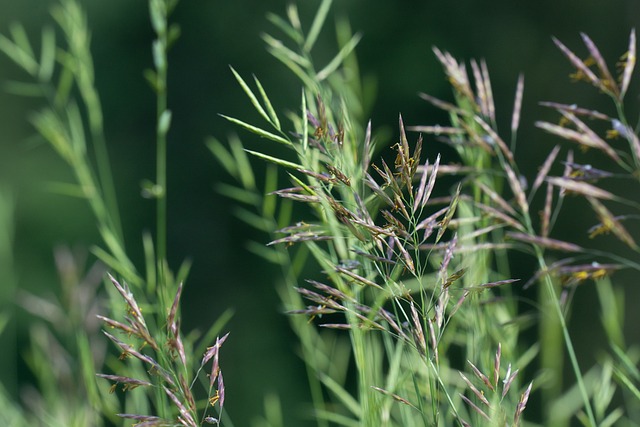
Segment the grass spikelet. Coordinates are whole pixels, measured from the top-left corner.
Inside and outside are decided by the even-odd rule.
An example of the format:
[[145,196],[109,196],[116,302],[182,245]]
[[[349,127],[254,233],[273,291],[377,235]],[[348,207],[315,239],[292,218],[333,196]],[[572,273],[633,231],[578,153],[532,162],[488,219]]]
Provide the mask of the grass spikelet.
[[507,175],[508,180],[510,187],[516,198],[516,201],[520,209],[523,214],[527,215],[529,211],[529,208],[525,193],[519,180],[514,171],[509,164],[505,163],[504,168]]
[[514,416],[514,426],[520,426],[520,419],[526,407],[530,394],[532,388],[533,382],[530,382],[527,388],[523,394],[522,394],[518,403],[516,409]]
[[466,403],[475,411],[488,421],[490,421],[490,417],[479,407],[475,404],[468,398],[462,394],[460,393],[459,395],[464,401]]
[[549,249],[557,250],[567,252],[579,252],[583,251],[583,248],[575,244],[562,241],[555,239],[529,235],[528,234],[513,232],[508,232],[507,237],[515,240]]
[[621,78],[620,95],[620,99],[623,99],[626,93],[629,86],[635,65],[636,61],[636,34],[635,29],[632,29],[629,38],[629,44],[627,52],[623,56],[624,65]]
[[536,177],[532,186],[531,191],[533,193],[537,192],[536,191],[544,181],[549,172],[550,169],[558,154],[560,150],[560,146],[556,145],[549,154],[545,160]]
[[540,235],[545,238],[549,236],[550,229],[551,213],[552,206],[553,200],[553,187],[551,184],[547,184],[545,198],[545,202],[543,210],[541,214],[541,218]]
[[512,138],[514,138],[517,132],[519,127],[522,107],[524,87],[524,75],[520,74],[518,78],[514,103],[514,105],[511,123],[511,128]]
[[577,72],[573,77],[577,80],[583,79],[600,89],[607,92],[607,87],[602,82],[589,68],[586,64],[561,42],[554,37],[552,39],[554,43],[570,61],[572,65],[576,68]]
[[603,85],[616,96],[618,96],[620,92],[616,82],[612,76],[598,48],[588,35],[584,33],[580,33],[581,37],[587,48],[591,56],[595,62],[600,72],[601,84]]
[[609,192],[588,183],[562,177],[547,177],[546,181],[551,184],[564,190],[569,191],[589,197],[607,200],[614,200],[618,199],[616,196]]
[[601,222],[598,226],[594,227],[593,231],[591,231],[590,236],[592,238],[601,233],[613,232],[616,237],[634,250],[638,250],[638,246],[631,235],[621,223],[599,200],[593,197],[587,197],[588,200]]

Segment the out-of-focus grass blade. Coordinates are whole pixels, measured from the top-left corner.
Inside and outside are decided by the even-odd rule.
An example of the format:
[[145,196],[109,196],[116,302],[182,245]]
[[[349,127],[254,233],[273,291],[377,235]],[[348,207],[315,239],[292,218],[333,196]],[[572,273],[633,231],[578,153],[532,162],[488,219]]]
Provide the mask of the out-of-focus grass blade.
[[321,382],[326,386],[329,391],[333,392],[338,399],[345,407],[348,410],[357,417],[361,417],[362,413],[362,410],[358,401],[354,397],[332,378],[325,374],[319,374]]
[[361,38],[361,34],[355,34],[341,49],[338,53],[323,69],[318,72],[317,77],[319,81],[323,81],[337,69],[355,48],[359,42]]
[[263,232],[268,233],[272,231],[270,224],[264,218],[250,210],[243,208],[239,207],[234,210],[234,215],[241,220],[252,227]]
[[301,165],[281,159],[271,156],[258,152],[246,149],[245,151],[257,157],[262,159],[287,168],[298,169],[305,169]]
[[340,426],[349,427],[359,427],[361,424],[356,420],[343,415],[335,413],[337,412],[318,409],[314,409],[314,414],[318,419],[328,421],[333,424]]
[[45,184],[45,189],[53,193],[66,196],[79,198],[84,199],[87,197],[84,191],[79,185],[70,183],[56,182],[50,182]]
[[292,40],[299,45],[303,43],[304,39],[302,34],[289,23],[279,16],[279,15],[272,13],[267,14],[267,19],[284,33]]
[[242,203],[247,204],[253,206],[260,202],[259,196],[255,193],[242,188],[231,185],[224,183],[219,183],[215,186],[218,193],[224,196]]
[[285,52],[281,49],[270,46],[267,49],[272,55],[280,61],[292,71],[295,75],[299,77],[306,87],[310,88],[313,90],[317,90],[318,88],[316,83],[300,65],[290,59]]
[[45,26],[42,31],[42,43],[40,55],[39,80],[43,82],[48,82],[52,77],[55,66],[55,57],[56,49],[55,32],[50,26]]
[[0,51],[4,52],[7,56],[26,71],[32,76],[38,75],[37,74],[39,66],[31,49],[24,29],[21,25],[15,24],[11,27],[10,32],[12,33],[13,41],[2,35],[0,35]]
[[273,53],[273,52],[277,52],[284,58],[288,59],[290,63],[294,63],[301,67],[306,68],[310,68],[312,64],[309,59],[295,52],[283,44],[282,41],[273,37],[268,34],[263,34],[262,37],[263,41],[268,45],[268,50]]
[[324,0],[319,7],[308,34],[303,47],[306,52],[311,51],[316,41],[323,26],[331,6],[333,0]]
[[264,243],[260,243],[253,241],[249,241],[246,246],[247,250],[259,256],[265,260],[271,263],[278,265],[285,265],[286,260],[279,251],[274,249],[270,247],[265,246]]
[[7,92],[16,95],[26,97],[42,97],[44,93],[42,86],[36,83],[28,83],[16,81],[5,81],[3,84],[3,89]]
[[282,144],[289,145],[293,145],[290,141],[282,137],[242,121],[225,115],[220,116],[231,122],[240,126],[245,129],[262,137]]
[[121,264],[120,260],[117,259],[106,251],[100,247],[94,246],[91,250],[92,253],[106,265],[110,269],[114,271],[124,278],[127,283],[139,285],[141,281],[134,275],[125,267]]
[[277,190],[278,180],[278,170],[276,166],[271,164],[268,164],[266,169],[265,176],[264,194],[267,194],[263,197],[262,204],[262,214],[264,218],[273,218],[276,212],[277,202],[278,198],[274,195],[268,195],[272,192]]
[[149,232],[145,232],[142,236],[144,253],[146,278],[147,290],[150,295],[154,294],[157,285],[157,281],[155,259],[155,252],[153,240],[152,236]]
[[185,259],[181,264],[176,274],[175,282],[178,284],[186,282],[192,265],[192,261],[189,259]]
[[213,137],[208,137],[205,143],[206,145],[221,165],[229,175],[239,180],[239,178],[237,174],[238,168],[232,155],[221,142],[217,139]]
[[239,180],[240,180],[244,188],[248,190],[253,190],[256,188],[254,172],[240,139],[235,135],[230,135],[229,141],[230,149],[238,169]]

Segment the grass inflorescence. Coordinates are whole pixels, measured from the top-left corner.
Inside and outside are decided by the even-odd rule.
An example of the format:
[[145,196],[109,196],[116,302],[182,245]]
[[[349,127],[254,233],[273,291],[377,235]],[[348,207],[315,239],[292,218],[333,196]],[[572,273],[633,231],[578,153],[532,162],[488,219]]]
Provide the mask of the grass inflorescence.
[[[612,101],[611,113],[547,100],[539,104],[557,113],[557,121],[536,121],[535,126],[557,141],[534,177],[524,177],[518,162],[518,140],[526,88],[524,75],[518,75],[507,133],[500,129],[488,64],[483,60],[459,61],[449,52],[433,48],[453,95],[448,101],[422,92],[419,97],[448,115],[448,124],[407,124],[400,114],[391,142],[366,118],[369,93],[357,70],[356,48],[361,39],[344,20],[336,20],[337,54],[319,66],[315,48],[330,12],[332,0],[322,1],[306,32],[295,4],[287,6],[286,17],[268,16],[282,36],[262,35],[268,51],[298,79],[290,86],[300,93],[300,104],[282,115],[257,76],[249,81],[233,68],[229,69],[263,124],[220,115],[244,132],[266,143],[259,149],[247,149],[236,135],[224,143],[212,137],[206,146],[235,183],[219,183],[218,190],[238,204],[238,217],[269,237],[247,247],[282,270],[282,283],[277,287],[306,368],[313,406],[305,415],[320,426],[569,425],[574,419],[590,426],[631,425],[640,410],[638,349],[624,341],[620,290],[611,281],[619,270],[640,270],[636,258],[639,247],[629,225],[640,218],[639,204],[606,182],[618,178],[635,184],[640,176],[640,142],[637,127],[628,120],[625,104],[636,63],[636,35],[632,29],[626,50],[612,73],[593,40],[581,34],[588,56],[583,59],[559,40],[552,39],[573,69],[569,80],[587,83]],[[22,27],[12,26],[11,37],[0,36],[0,49],[30,76],[35,83],[10,85],[15,91],[38,95],[46,106],[30,117],[35,129],[70,167],[76,182],[59,186],[65,193],[87,200],[103,242],[90,250],[100,262],[83,275],[78,256],[61,247],[55,253],[64,293],[58,305],[34,295],[18,292],[19,303],[43,321],[33,329],[32,369],[40,382],[24,408],[0,390],[0,403],[13,425],[107,425],[122,422],[139,426],[233,425],[224,408],[226,392],[222,370],[225,315],[199,340],[182,332],[180,302],[190,267],[186,261],[174,274],[167,262],[167,141],[172,116],[168,102],[168,53],[181,31],[170,20],[178,0],[149,0],[154,68],[144,74],[156,96],[156,178],[143,184],[142,196],[156,199],[156,235],[143,235],[144,269],[137,267],[127,253],[108,154],[99,97],[95,84],[86,17],[77,0],[60,0],[52,12],[64,41],[58,42],[54,31],[44,28],[40,55],[36,55]],[[595,282],[604,330],[611,344],[595,365],[586,367],[576,353],[570,326],[573,298],[584,283]],[[556,233],[563,209],[573,199],[583,200],[595,222],[580,242],[568,241]],[[265,397],[265,415],[256,425],[280,426],[285,424],[277,398]],[[527,277],[513,277],[514,253],[530,255],[536,267]],[[600,250],[594,240],[609,233],[622,244],[618,252]],[[426,153],[432,140],[450,147],[454,159]],[[581,164],[582,151],[598,151],[603,165]],[[5,228],[12,211],[0,202],[0,226]],[[264,176],[258,176],[254,161],[265,162]],[[563,372],[571,372],[572,384],[563,384]],[[6,252],[12,243],[5,238],[0,249]],[[525,410],[535,400],[540,412]],[[523,303],[526,292],[538,301]]]

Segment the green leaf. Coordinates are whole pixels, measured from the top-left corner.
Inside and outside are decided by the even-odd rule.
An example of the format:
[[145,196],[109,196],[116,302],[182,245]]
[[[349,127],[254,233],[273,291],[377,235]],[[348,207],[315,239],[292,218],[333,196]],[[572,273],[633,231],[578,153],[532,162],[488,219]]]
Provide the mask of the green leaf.
[[298,169],[302,169],[303,167],[301,165],[284,160],[271,156],[262,153],[249,150],[244,150],[247,152],[257,157],[287,168]]
[[242,143],[238,137],[233,134],[229,139],[230,147],[236,166],[237,164],[239,178],[244,188],[248,190],[253,190],[256,188],[254,175],[252,166],[251,165]]
[[240,126],[245,129],[262,137],[282,144],[289,145],[293,145],[290,141],[284,138],[242,121],[225,115],[219,115],[222,117],[231,122]]
[[66,196],[84,199],[87,197],[83,189],[79,185],[71,183],[57,182],[50,182],[45,184],[45,189],[53,193]]
[[291,70],[294,74],[300,78],[304,85],[308,88],[313,92],[318,92],[318,86],[314,80],[310,77],[306,71],[301,68],[298,64],[293,61],[284,53],[281,50],[274,48],[269,47],[268,50],[269,52]]
[[249,241],[246,246],[247,250],[259,256],[265,260],[271,263],[282,266],[286,264],[286,260],[280,252],[270,247],[266,247],[263,243],[253,241]]
[[241,208],[235,208],[234,211],[235,216],[247,224],[256,229],[264,232],[269,234],[272,230],[273,232],[272,228],[267,220],[261,216],[247,209]]
[[4,90],[9,93],[20,96],[27,97],[41,97],[45,94],[43,88],[40,84],[34,83],[28,83],[16,81],[5,81],[3,85]]
[[348,410],[354,415],[359,418],[362,416],[362,410],[358,401],[352,396],[339,384],[332,378],[325,374],[319,373],[321,382],[326,386],[328,390],[332,392],[345,407]]
[[318,9],[310,30],[307,36],[307,38],[303,47],[306,52],[309,52],[313,47],[318,37],[323,26],[331,6],[333,0],[323,0],[323,1]]
[[349,41],[348,43],[344,45],[337,55],[320,71],[316,74],[319,81],[323,81],[339,68],[343,62],[351,53],[355,48],[359,42],[361,38],[361,34],[355,34]]
[[226,171],[229,175],[237,179],[240,179],[237,175],[238,169],[233,156],[232,155],[219,140],[213,137],[209,137],[205,142],[206,145],[221,165]]
[[268,46],[268,50],[272,50],[278,53],[289,60],[289,61],[298,65],[304,68],[310,69],[312,65],[309,59],[295,52],[283,44],[280,40],[273,37],[268,34],[263,34],[262,38]]
[[55,32],[51,27],[45,26],[42,31],[42,45],[40,55],[39,81],[48,82],[52,77],[55,66],[55,57],[56,49]]
[[271,123],[272,122],[269,116],[265,111],[258,100],[254,93],[242,78],[231,65],[230,67],[231,71],[245,93],[249,98],[254,107],[263,118],[267,121]]
[[216,188],[217,192],[224,196],[237,201],[243,203],[253,206],[256,206],[260,201],[259,196],[255,193],[242,188],[227,184],[223,183],[217,183]]
[[272,105],[263,87],[258,79],[254,76],[255,83],[261,95],[266,108],[268,113],[271,120],[270,121],[274,126],[277,130],[281,131],[281,127],[280,122]]
[[298,44],[302,44],[304,38],[302,34],[296,29],[281,17],[278,15],[270,12],[267,16],[268,20],[282,31],[291,39]]

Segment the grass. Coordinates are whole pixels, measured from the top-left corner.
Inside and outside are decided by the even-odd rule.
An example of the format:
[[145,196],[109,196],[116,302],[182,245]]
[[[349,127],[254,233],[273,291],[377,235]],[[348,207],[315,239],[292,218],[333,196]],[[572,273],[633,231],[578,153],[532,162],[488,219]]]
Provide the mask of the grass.
[[[277,287],[305,365],[313,405],[306,415],[319,426],[510,425],[633,425],[640,409],[638,348],[625,342],[621,289],[611,279],[620,270],[638,270],[636,241],[631,230],[639,205],[606,182],[616,179],[634,186],[640,175],[640,138],[627,117],[625,99],[635,67],[636,31],[631,31],[628,46],[612,74],[595,43],[583,33],[586,60],[558,40],[553,40],[572,68],[571,81],[585,82],[611,101],[611,112],[540,100],[557,115],[557,122],[539,121],[534,124],[557,141],[534,177],[521,176],[517,147],[526,82],[523,75],[517,81],[508,132],[499,129],[488,65],[483,61],[460,62],[448,52],[433,48],[453,92],[450,101],[423,94],[419,96],[448,115],[449,123],[406,125],[401,115],[392,142],[384,141],[364,112],[369,93],[359,76],[355,51],[361,36],[352,32],[347,20],[337,20],[338,53],[319,65],[315,47],[332,8],[332,0],[322,0],[306,32],[295,5],[287,6],[286,17],[268,15],[280,36],[262,35],[268,51],[298,79],[291,86],[300,92],[300,103],[283,115],[258,78],[247,79],[231,67],[230,73],[263,123],[221,115],[249,137],[265,140],[259,149],[247,149],[237,136],[223,142],[211,137],[206,145],[234,183],[219,183],[218,190],[238,204],[238,218],[264,234],[266,241],[249,243],[250,250],[279,267],[283,282]],[[99,95],[95,86],[86,17],[76,0],[60,0],[52,12],[64,40],[57,42],[55,32],[44,28],[38,56],[21,26],[12,27],[10,37],[0,36],[0,49],[35,81],[8,86],[18,92],[39,95],[45,107],[31,116],[32,125],[74,172],[75,183],[63,186],[67,194],[84,199],[90,207],[103,242],[90,250],[96,263],[86,274],[77,255],[61,247],[55,254],[63,291],[59,305],[32,294],[17,293],[19,303],[41,320],[32,330],[31,368],[37,381],[28,402],[18,402],[2,389],[0,404],[7,425],[108,425],[167,426],[234,425],[225,408],[223,330],[228,313],[199,337],[181,332],[180,301],[190,267],[186,261],[174,273],[167,262],[167,140],[172,115],[168,101],[168,52],[180,34],[171,19],[176,0],[149,0],[149,16],[155,36],[152,46],[154,69],[144,73],[156,97],[156,180],[144,184],[143,195],[156,199],[156,233],[143,236],[144,265],[137,267],[127,254],[108,154]],[[594,366],[584,366],[574,345],[570,325],[575,296],[591,283],[596,287],[603,327],[609,341]],[[596,223],[587,233],[594,245],[563,240],[556,232],[565,206],[581,202]],[[10,254],[12,203],[2,192],[0,199],[0,251]],[[277,397],[269,395],[257,426],[286,425]],[[528,276],[514,277],[515,253],[530,255],[537,269]],[[437,141],[448,146],[455,157],[427,156],[423,146]],[[600,250],[596,238],[609,233],[620,242],[617,252]],[[597,151],[603,165],[582,164],[582,151]],[[571,372],[571,384],[563,383],[564,372]],[[255,162],[267,164],[261,177]],[[540,411],[525,410],[534,400]]]

